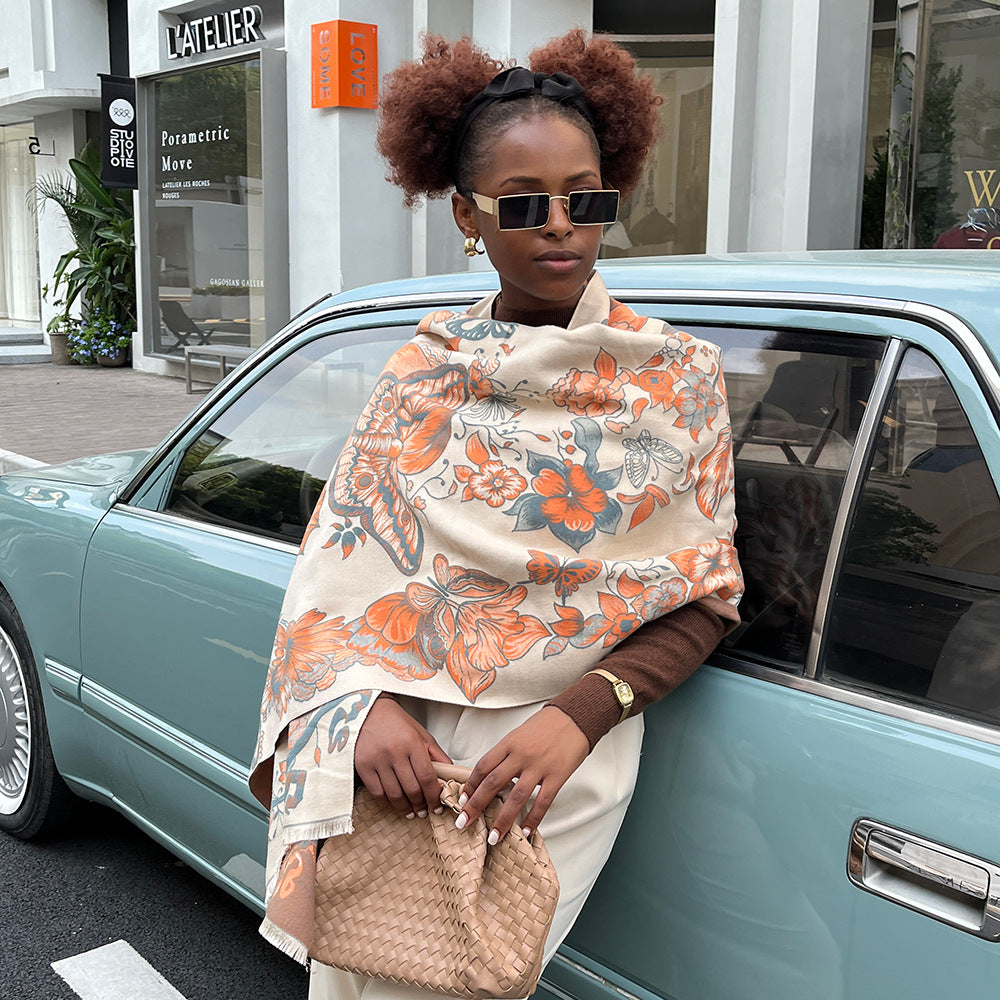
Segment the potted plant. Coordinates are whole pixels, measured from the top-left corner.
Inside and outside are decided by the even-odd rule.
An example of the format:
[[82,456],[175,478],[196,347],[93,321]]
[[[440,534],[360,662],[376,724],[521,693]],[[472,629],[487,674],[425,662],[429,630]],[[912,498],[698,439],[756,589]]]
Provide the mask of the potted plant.
[[[45,327],[48,337],[52,363],[58,365],[67,365],[72,363],[68,348],[67,341],[73,327],[73,323],[61,300],[56,300],[52,303],[58,311]],[[48,300],[50,293],[49,286],[47,284],[42,287],[42,296]]]
[[[65,212],[76,245],[61,256],[55,269],[52,292],[65,285],[62,320],[68,321],[71,307],[79,298],[84,322],[72,335],[80,342],[70,356],[88,355],[87,345],[93,342],[105,345],[136,329],[134,220],[130,206],[118,195],[101,185],[99,156],[89,142],[78,159],[70,159],[71,180],[57,174],[41,178],[34,187],[40,206],[51,200]],[[95,359],[108,356],[104,351],[91,352]],[[116,324],[114,335],[108,333],[108,323]]]
[[129,361],[133,332],[117,320],[103,315],[91,312],[86,319],[80,320],[76,328],[69,333],[67,341],[68,353],[73,360],[81,364],[95,364],[106,367],[119,367],[127,365]]

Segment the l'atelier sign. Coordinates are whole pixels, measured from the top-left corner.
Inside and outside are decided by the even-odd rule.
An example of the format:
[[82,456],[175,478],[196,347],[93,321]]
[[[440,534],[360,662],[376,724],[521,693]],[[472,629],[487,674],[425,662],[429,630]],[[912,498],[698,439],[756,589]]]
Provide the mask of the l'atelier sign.
[[166,27],[167,50],[170,60],[216,50],[228,48],[264,40],[265,36],[262,29],[263,15],[259,5],[247,5]]

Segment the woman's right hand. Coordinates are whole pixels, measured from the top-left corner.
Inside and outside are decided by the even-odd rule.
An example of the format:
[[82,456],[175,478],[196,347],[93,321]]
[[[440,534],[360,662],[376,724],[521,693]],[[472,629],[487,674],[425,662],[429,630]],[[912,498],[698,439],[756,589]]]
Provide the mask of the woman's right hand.
[[426,729],[410,716],[393,698],[383,695],[376,699],[360,730],[355,749],[355,769],[370,793],[377,798],[385,797],[396,811],[409,818],[426,816],[429,810],[440,810],[440,785],[430,761],[452,763],[450,758]]

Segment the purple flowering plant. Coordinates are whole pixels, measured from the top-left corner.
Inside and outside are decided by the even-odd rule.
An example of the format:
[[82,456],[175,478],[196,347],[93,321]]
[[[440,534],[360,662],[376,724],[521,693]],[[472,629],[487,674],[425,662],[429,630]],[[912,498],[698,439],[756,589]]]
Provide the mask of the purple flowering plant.
[[73,360],[81,364],[95,364],[101,356],[109,359],[128,349],[132,342],[133,332],[117,320],[98,314],[93,314],[87,318],[80,320],[75,330],[71,331],[67,338],[67,350]]

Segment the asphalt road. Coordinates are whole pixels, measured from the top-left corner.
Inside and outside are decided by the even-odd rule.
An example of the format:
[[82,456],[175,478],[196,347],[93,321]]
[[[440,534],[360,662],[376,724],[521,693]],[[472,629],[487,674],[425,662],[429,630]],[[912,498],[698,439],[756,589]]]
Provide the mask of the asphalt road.
[[[50,965],[114,942],[125,941],[186,1000],[305,1000],[308,988],[306,971],[264,942],[257,933],[258,916],[179,861],[110,809],[84,804],[75,818],[74,835],[26,844],[0,833],[0,1000],[80,1000],[78,996]],[[130,993],[115,990],[113,968],[108,970],[106,995],[99,986],[92,996],[125,997]]]

